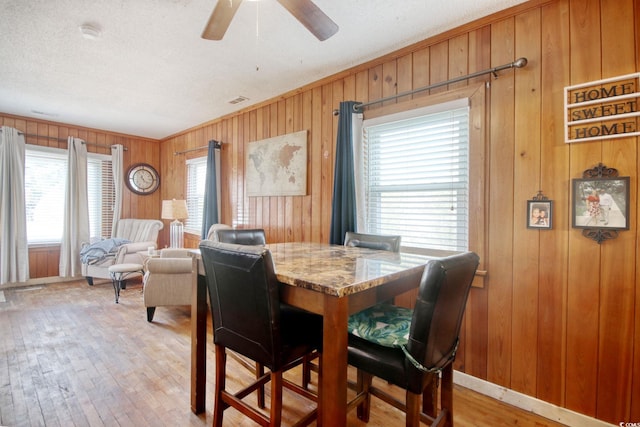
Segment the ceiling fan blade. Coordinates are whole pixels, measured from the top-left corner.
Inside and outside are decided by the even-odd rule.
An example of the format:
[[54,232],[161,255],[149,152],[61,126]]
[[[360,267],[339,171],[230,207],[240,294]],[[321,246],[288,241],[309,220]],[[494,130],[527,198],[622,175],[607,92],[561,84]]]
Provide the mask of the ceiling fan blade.
[[242,1],[243,0],[218,0],[216,5],[202,34],[202,38],[210,40],[221,40],[228,28],[236,12]]
[[338,25],[334,22],[310,0],[277,0],[283,6],[301,23],[313,34],[321,41],[328,39],[338,31]]

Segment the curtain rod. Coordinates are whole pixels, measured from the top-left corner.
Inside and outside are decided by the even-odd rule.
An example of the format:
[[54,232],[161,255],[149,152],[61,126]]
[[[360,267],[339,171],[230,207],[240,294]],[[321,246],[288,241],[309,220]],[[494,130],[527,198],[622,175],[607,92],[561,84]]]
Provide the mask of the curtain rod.
[[[489,69],[476,72],[465,76],[461,76],[441,82],[435,83],[431,85],[379,99],[377,100],[364,103],[358,103],[353,106],[354,113],[359,113],[365,108],[372,105],[396,99],[405,96],[414,94],[423,91],[436,88],[461,81],[466,80],[491,73],[497,78],[497,72],[505,69],[516,68],[521,68],[526,66],[528,62],[527,58],[521,57],[513,62]],[[340,110],[334,110],[334,115],[338,115]]]
[[[184,154],[190,152],[202,150],[204,149],[208,149],[209,145],[204,145],[202,146],[193,148],[181,151],[178,151],[174,152],[174,155],[179,155]],[[209,143],[213,142],[214,144],[214,148],[217,149],[221,149],[222,147],[222,143],[216,140],[210,140]]]
[[[68,140],[63,138],[33,134],[27,134],[23,132],[19,131],[18,132],[18,133],[24,135],[25,137],[46,138],[44,139],[56,140],[60,142],[68,142]],[[108,148],[112,147],[113,145],[102,144],[91,142],[83,141],[84,144],[89,145],[101,147]],[[128,151],[128,148],[123,146],[123,151]]]

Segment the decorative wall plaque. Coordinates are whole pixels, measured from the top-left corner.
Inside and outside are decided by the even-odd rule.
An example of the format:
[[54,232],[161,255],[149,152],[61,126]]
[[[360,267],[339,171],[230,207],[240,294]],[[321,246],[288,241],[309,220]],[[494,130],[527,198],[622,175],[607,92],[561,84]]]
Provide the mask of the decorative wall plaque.
[[564,92],[565,100],[565,143],[626,137],[640,135],[637,118],[640,114],[639,102],[640,98],[640,72],[566,87]]

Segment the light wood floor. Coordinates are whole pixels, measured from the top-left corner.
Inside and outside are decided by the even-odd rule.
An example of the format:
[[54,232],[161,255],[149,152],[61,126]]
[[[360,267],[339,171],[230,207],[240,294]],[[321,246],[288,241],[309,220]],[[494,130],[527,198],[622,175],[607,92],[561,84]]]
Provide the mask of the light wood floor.
[[[157,308],[154,323],[147,323],[140,283],[130,283],[121,295],[120,304],[115,305],[112,286],[108,282],[90,287],[84,282],[65,283],[3,290],[6,302],[0,302],[0,425],[16,427],[23,426],[202,426],[211,424],[212,398],[207,399],[206,414],[195,415],[190,412],[190,315],[187,307]],[[455,424],[462,427],[531,426],[541,427],[561,425],[524,412],[457,386],[454,396]],[[356,419],[355,413],[349,413],[349,426],[365,426],[386,427],[403,425],[403,414],[375,399],[370,421],[367,425]],[[285,391],[283,425],[290,425],[292,420],[312,406],[311,402]],[[249,372],[230,358],[231,369],[229,383],[233,387],[251,377]],[[230,408],[225,413],[225,426],[251,426],[255,425]],[[208,397],[213,388],[213,346],[208,344]]]

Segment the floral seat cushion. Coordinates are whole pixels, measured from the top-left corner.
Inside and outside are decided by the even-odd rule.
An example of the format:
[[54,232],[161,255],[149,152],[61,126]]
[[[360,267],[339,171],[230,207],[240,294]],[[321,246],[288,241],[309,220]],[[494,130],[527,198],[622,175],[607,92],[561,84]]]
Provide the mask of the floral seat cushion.
[[349,317],[348,326],[349,333],[374,343],[388,347],[402,347],[407,345],[413,312],[413,310],[388,304],[379,304],[354,314]]

